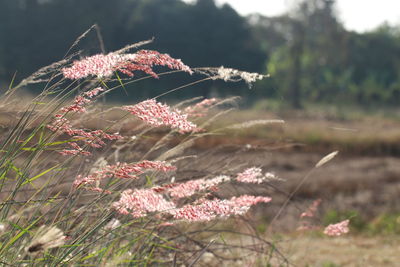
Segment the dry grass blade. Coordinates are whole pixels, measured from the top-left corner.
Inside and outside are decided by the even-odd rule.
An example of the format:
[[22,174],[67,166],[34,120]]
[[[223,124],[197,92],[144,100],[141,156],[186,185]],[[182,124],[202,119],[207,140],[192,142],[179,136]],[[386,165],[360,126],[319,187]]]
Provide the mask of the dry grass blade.
[[337,155],[339,151],[335,151],[331,153],[322,158],[315,166],[317,168],[321,167],[322,166],[331,160]]
[[234,97],[230,97],[222,100],[215,104],[215,106],[227,105],[238,106],[238,101],[242,98],[238,96],[232,96]]
[[126,52],[132,49],[134,49],[148,44],[153,42],[154,41],[154,37],[151,39],[139,42],[129,45],[126,46],[121,49],[118,50],[113,53],[121,54]]
[[164,153],[160,156],[157,159],[157,160],[162,161],[164,161],[168,159],[177,155],[181,155],[183,152],[183,151],[192,146],[193,146],[194,143],[194,139],[191,139],[178,145]]
[[[71,55],[59,61],[53,63],[47,66],[41,68],[37,71],[32,74],[28,77],[24,79],[16,86],[12,88],[12,90],[7,91],[6,94],[7,95],[14,91],[14,90],[27,85],[36,83],[47,82],[50,80],[41,78],[52,72],[56,71],[61,67],[67,64],[71,59],[72,58],[78,54],[79,52]],[[55,76],[57,76],[61,75],[59,74]]]
[[215,240],[211,240],[200,252],[192,262],[188,265],[189,267],[194,266],[207,251],[209,247],[213,244]]
[[197,158],[197,155],[189,155],[187,156],[182,156],[174,159],[169,162],[172,164],[173,164],[180,161],[188,159],[193,159]]
[[201,96],[198,97],[193,97],[193,98],[182,101],[174,106],[175,108],[179,108],[183,106],[188,104],[192,104],[192,103],[202,99],[204,98]]
[[271,124],[282,124],[286,122],[283,120],[251,120],[253,121],[243,122],[245,123],[234,124],[226,127],[225,129],[244,129],[249,128],[255,126]]
[[94,24],[94,25],[96,32],[97,40],[98,38],[100,48],[103,54],[107,53],[106,52],[103,38],[101,32],[100,27],[96,24]]
[[66,55],[68,55],[71,50],[86,36],[89,32],[99,26],[96,25],[98,24],[93,24],[90,28],[83,33],[76,39],[67,52]]
[[172,131],[171,131],[163,137],[158,140],[156,144],[152,145],[154,146],[150,148],[143,157],[144,158],[148,157],[151,153],[165,146],[169,141],[173,140],[174,136],[174,132]]
[[218,118],[224,115],[229,113],[233,110],[235,109],[232,108],[230,109],[228,109],[220,112],[215,115],[202,124],[201,123],[200,128],[205,129],[203,128],[207,127],[213,123],[211,122],[213,122]]

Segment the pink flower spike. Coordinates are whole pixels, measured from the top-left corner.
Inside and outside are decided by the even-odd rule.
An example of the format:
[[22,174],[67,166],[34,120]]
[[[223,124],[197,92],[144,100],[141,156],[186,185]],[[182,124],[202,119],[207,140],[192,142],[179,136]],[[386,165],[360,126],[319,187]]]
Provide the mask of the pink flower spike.
[[95,88],[91,90],[84,93],[85,96],[91,98],[99,94],[99,93],[104,91],[104,89],[100,87],[96,87],[98,88]]
[[140,119],[151,125],[157,126],[161,126],[163,125],[178,129],[182,133],[195,131],[198,128],[195,124],[187,120],[187,114],[181,114],[181,111],[177,109],[173,109],[168,106],[155,101],[154,99],[150,99],[139,103],[135,105],[131,106],[125,106],[121,108],[128,111],[132,114],[135,115]]
[[309,217],[311,218],[314,217],[317,210],[322,200],[320,199],[316,199],[307,210],[300,215],[300,218]]
[[133,57],[131,64],[127,64],[127,65],[123,67],[128,73],[132,71],[137,69],[142,70],[148,74],[152,75],[153,77],[158,78],[158,77],[151,69],[152,66],[165,66],[171,69],[181,70],[192,74],[193,72],[189,67],[182,63],[181,59],[175,59],[171,57],[167,54],[162,54],[156,51],[148,50],[140,50],[135,54],[127,55],[129,59],[129,57]]
[[144,169],[152,169],[165,172],[174,171],[177,169],[177,168],[164,161],[152,161],[144,160],[144,161],[137,163],[136,166],[137,166]]
[[176,167],[171,165],[166,162],[160,161],[143,161],[138,163],[118,163],[114,165],[108,165],[103,168],[92,173],[85,177],[81,175],[77,176],[74,183],[74,187],[76,188],[82,185],[91,185],[95,183],[104,179],[113,177],[123,179],[138,179],[140,174],[142,174],[148,169],[166,172],[176,170]]
[[99,78],[112,76],[114,72],[119,71],[129,76],[134,76],[134,71],[142,71],[156,78],[158,78],[157,74],[152,69],[153,66],[165,66],[171,69],[181,70],[187,72],[192,73],[192,70],[178,59],[175,59],[166,54],[162,54],[155,51],[145,50],[141,50],[133,54],[124,54],[110,53],[106,55],[100,54],[88,57],[79,61],[73,62],[72,67],[64,68],[62,70],[64,77],[71,79],[78,79],[85,78],[89,76],[94,76]]
[[348,219],[341,222],[335,224],[331,224],[327,226],[324,230],[324,234],[328,235],[329,236],[339,236],[343,234],[345,234],[349,232],[349,226],[348,228],[349,222],[349,220]]
[[146,215],[151,212],[165,212],[175,208],[175,203],[165,200],[162,195],[155,192],[151,189],[147,189],[133,190],[129,189],[121,192],[121,197],[119,201],[113,203],[113,208],[117,210],[120,214],[130,214],[136,218],[147,216]]
[[65,149],[61,151],[59,151],[60,154],[64,156],[71,155],[82,155],[87,156],[91,155],[91,153],[87,151],[81,150],[69,150]]
[[62,71],[64,77],[71,79],[78,79],[85,78],[89,76],[106,77],[112,76],[113,74],[118,68],[122,63],[126,61],[122,55],[121,55],[111,53],[106,55],[99,54],[77,61],[73,62],[72,66],[68,68],[63,68]]
[[186,205],[181,208],[176,209],[169,212],[178,220],[182,220],[191,222],[202,221],[209,221],[218,218],[226,218],[230,216],[237,215],[242,215],[247,212],[250,208],[252,206],[262,202],[267,203],[271,201],[271,198],[267,197],[260,197],[245,195],[238,197],[234,197],[229,200],[222,200],[218,199],[214,200],[208,200],[204,199],[200,204],[196,205]]
[[[81,113],[85,113],[86,111],[84,105],[91,102],[91,100],[87,98],[83,97],[86,96],[90,98],[91,98],[96,95],[101,91],[105,91],[103,89],[99,87],[87,92],[83,94],[85,96],[80,95],[76,96],[74,100],[74,104],[61,108],[60,111],[62,113],[74,112]],[[64,115],[60,114],[57,114],[54,116],[58,117],[62,117]]]
[[184,183],[177,184],[174,186],[169,186],[165,191],[169,193],[171,197],[177,199],[194,195],[195,193],[214,188],[219,184],[230,180],[230,177],[226,176],[218,176],[212,179],[203,179],[191,180]]
[[190,116],[195,117],[203,117],[205,116],[207,111],[208,111],[208,108],[216,102],[217,102],[217,100],[216,98],[213,98],[209,99],[205,99],[202,101],[193,106],[191,106],[187,107],[184,111]]

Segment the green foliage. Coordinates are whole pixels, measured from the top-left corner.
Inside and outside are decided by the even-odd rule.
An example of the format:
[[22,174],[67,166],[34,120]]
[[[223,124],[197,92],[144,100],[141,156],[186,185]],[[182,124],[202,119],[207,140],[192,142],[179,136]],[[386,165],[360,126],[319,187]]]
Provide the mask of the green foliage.
[[[400,50],[400,36],[397,29],[385,25],[371,32],[361,34],[347,31],[337,19],[334,10],[334,1],[322,0],[306,0],[301,2],[291,15],[284,20],[269,18],[260,19],[257,23],[265,25],[264,29],[271,28],[280,28],[282,36],[287,36],[286,42],[281,42],[271,49],[266,66],[274,81],[274,85],[267,85],[265,81],[260,82],[260,86],[267,90],[274,87],[278,89],[280,95],[286,98],[288,102],[293,102],[293,98],[298,97],[300,102],[310,102],[341,103],[369,105],[374,104],[387,104],[396,105],[400,102],[399,86],[400,74],[398,70]],[[293,90],[298,91],[298,96],[294,95]],[[300,36],[299,29],[303,32]],[[256,32],[262,32],[258,28]]]
[[368,230],[373,234],[377,234],[381,235],[383,234],[387,235],[400,234],[400,214],[396,213],[398,214],[383,214],[374,219],[368,226]]

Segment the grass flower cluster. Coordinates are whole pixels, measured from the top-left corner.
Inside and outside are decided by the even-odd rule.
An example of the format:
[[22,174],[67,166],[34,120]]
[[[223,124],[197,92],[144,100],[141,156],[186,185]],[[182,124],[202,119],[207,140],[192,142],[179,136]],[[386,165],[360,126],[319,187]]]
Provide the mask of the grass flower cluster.
[[86,78],[90,76],[101,78],[109,77],[113,76],[116,71],[123,73],[133,78],[135,71],[142,71],[158,79],[158,75],[152,69],[153,66],[166,66],[171,69],[176,69],[192,73],[192,70],[178,59],[175,59],[166,54],[162,54],[155,51],[141,50],[133,54],[128,54],[110,53],[106,55],[99,54],[77,61],[75,61],[71,67],[63,68],[62,72],[64,76],[69,79],[79,79]]

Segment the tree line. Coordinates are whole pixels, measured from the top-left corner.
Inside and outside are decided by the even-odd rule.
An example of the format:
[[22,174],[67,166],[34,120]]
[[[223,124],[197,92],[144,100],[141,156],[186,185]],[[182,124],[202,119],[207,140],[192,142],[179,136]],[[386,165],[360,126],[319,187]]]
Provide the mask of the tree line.
[[[215,66],[226,66],[253,72],[270,73],[272,77],[256,84],[250,91],[245,84],[226,85],[216,81],[205,83],[171,94],[171,98],[184,98],[201,95],[206,97],[213,96],[241,95],[251,103],[262,98],[284,98],[294,107],[300,108],[305,102],[354,103],[365,105],[397,105],[400,99],[400,34],[398,28],[385,25],[366,33],[348,31],[338,19],[334,0],[298,0],[286,14],[274,17],[254,15],[244,18],[228,5],[217,6],[213,0],[198,0],[191,5],[178,0],[2,0],[0,4],[0,87],[6,87],[17,70],[16,80],[21,79],[38,69],[62,58],[76,37],[96,22],[101,30],[92,34],[83,40],[80,45],[84,55],[113,51],[133,42],[156,38],[147,48],[167,53],[174,57],[179,58],[192,67]],[[155,96],[159,93],[191,81],[196,78],[177,75],[163,78],[161,82],[152,80],[136,84],[128,91],[134,100]],[[116,100],[128,99],[123,91],[111,97]]]

